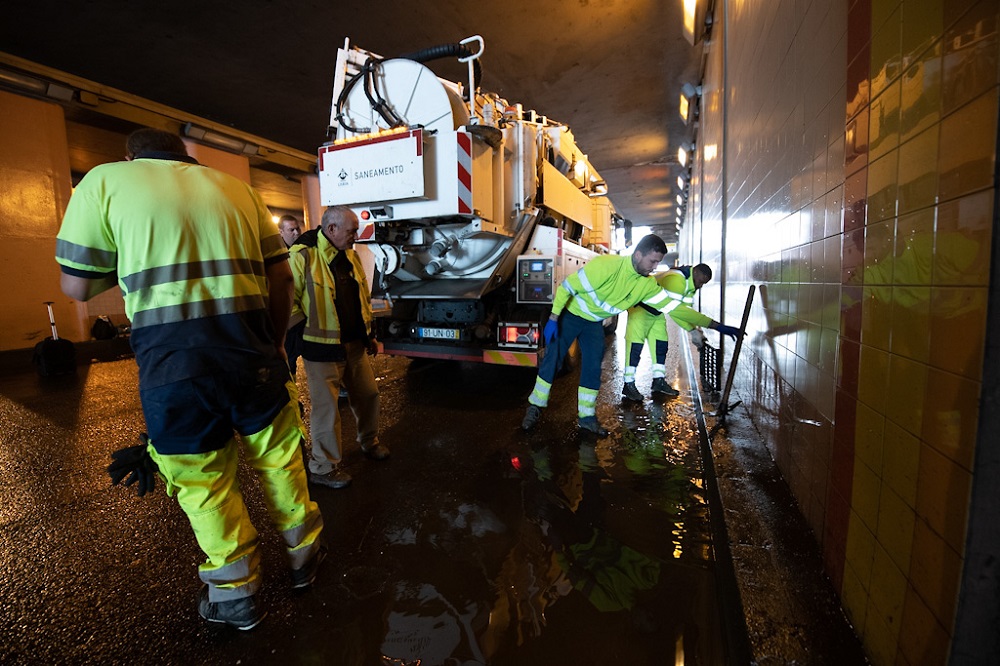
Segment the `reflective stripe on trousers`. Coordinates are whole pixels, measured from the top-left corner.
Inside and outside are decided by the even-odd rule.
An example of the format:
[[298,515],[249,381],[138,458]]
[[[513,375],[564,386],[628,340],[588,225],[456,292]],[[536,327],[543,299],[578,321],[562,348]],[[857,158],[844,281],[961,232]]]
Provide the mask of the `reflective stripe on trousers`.
[[[217,602],[247,597],[255,593],[261,584],[257,531],[250,520],[237,479],[238,448],[235,438],[221,449],[199,454],[159,455],[150,443],[148,449],[171,496],[175,494],[192,527],[199,545],[208,558],[199,568],[200,579],[210,587],[210,601]],[[301,568],[318,550],[323,521],[317,505],[309,499],[306,475],[301,453],[300,440],[304,433],[293,384],[289,395],[294,396],[269,425],[257,433],[242,437],[246,462],[257,474],[270,517],[285,543],[290,568]]]

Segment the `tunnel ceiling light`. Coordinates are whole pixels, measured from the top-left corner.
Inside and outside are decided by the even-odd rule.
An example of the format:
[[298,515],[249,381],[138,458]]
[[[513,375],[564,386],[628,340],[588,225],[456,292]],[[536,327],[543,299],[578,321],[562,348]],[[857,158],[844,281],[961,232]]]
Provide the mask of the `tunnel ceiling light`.
[[226,150],[232,152],[245,155],[255,155],[259,154],[260,147],[255,144],[231,137],[220,134],[195,125],[189,122],[184,125],[183,130],[184,135],[191,138]]
[[679,175],[677,178],[677,185],[679,189],[683,190],[686,184],[686,183],[683,177]]
[[681,89],[679,100],[679,108],[680,116],[685,123],[689,123],[691,119],[697,116],[698,103],[701,93],[701,86],[695,86],[690,83],[684,83]]
[[5,85],[38,95],[43,95],[64,102],[68,102],[72,100],[75,93],[74,89],[28,75],[0,68],[0,85]]
[[683,205],[684,201],[683,196],[679,193],[676,197],[676,198],[678,205]]
[[685,145],[681,145],[678,149],[678,161],[682,167],[687,167],[689,160],[691,151],[693,147]]

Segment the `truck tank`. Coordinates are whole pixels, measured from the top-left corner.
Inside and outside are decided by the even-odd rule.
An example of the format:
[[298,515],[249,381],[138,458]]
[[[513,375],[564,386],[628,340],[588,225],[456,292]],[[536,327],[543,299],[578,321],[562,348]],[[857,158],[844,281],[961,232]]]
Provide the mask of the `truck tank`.
[[[355,211],[361,224],[358,240],[376,257],[372,296],[387,305],[376,317],[377,334],[385,352],[392,354],[536,366],[541,342],[540,327],[548,315],[555,289],[564,277],[610,246],[612,224],[619,219],[606,195],[606,185],[577,144],[569,127],[479,89],[479,59],[484,50],[479,36],[388,60],[347,43],[338,51],[328,141],[319,149],[318,162],[322,205],[346,205]],[[457,58],[468,66],[468,81],[454,82],[437,77],[424,63],[442,57]]]

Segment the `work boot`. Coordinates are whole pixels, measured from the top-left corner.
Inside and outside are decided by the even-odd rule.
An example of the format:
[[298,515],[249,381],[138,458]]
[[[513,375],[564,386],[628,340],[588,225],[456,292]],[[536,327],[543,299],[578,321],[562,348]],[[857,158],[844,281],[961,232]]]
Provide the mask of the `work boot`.
[[644,400],[644,396],[638,390],[634,382],[626,382],[623,387],[622,395],[627,399],[636,402],[641,402]]
[[679,395],[679,391],[671,387],[665,380],[665,378],[654,378],[652,382],[652,388],[651,386],[652,393],[666,396],[675,397]]
[[301,589],[311,586],[315,580],[320,566],[327,556],[327,547],[321,544],[318,550],[306,564],[299,568],[291,570],[292,589]]
[[204,584],[199,595],[198,610],[200,616],[209,622],[226,624],[242,631],[250,630],[256,626],[266,617],[267,613],[259,608],[253,595],[228,601],[214,602],[209,601],[209,586]]
[[529,404],[522,422],[522,429],[527,431],[532,429],[536,425],[540,418],[541,414],[541,408],[533,404]]
[[579,417],[578,425],[581,429],[588,431],[602,438],[609,435],[609,431],[600,424],[595,416]]
[[352,478],[349,474],[336,467],[326,474],[309,474],[309,481],[315,484],[325,486],[336,489],[346,488],[351,484]]
[[363,454],[370,459],[380,461],[390,458],[390,452],[387,447],[379,443],[374,443],[376,444],[361,447]]

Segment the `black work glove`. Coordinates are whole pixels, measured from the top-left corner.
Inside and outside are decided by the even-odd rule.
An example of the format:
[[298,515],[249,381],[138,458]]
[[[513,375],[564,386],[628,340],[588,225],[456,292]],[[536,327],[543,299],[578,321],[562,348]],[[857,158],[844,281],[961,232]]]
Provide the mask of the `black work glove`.
[[735,327],[729,326],[719,323],[716,327],[716,329],[720,334],[729,336],[735,341],[738,337],[742,337],[744,332],[740,329]]
[[140,444],[120,449],[112,453],[113,462],[107,467],[113,485],[117,485],[124,480],[124,486],[130,486],[138,482],[137,493],[140,498],[154,489],[156,476],[158,469],[147,450],[148,437],[146,433],[142,433],[139,437]]

